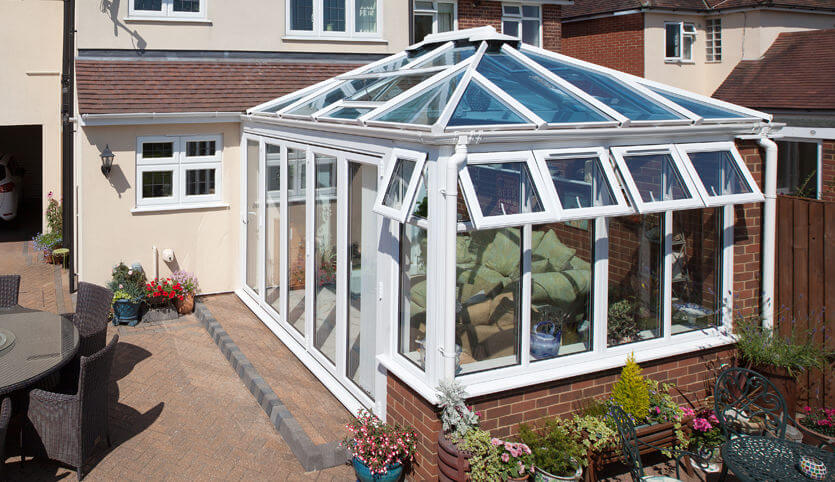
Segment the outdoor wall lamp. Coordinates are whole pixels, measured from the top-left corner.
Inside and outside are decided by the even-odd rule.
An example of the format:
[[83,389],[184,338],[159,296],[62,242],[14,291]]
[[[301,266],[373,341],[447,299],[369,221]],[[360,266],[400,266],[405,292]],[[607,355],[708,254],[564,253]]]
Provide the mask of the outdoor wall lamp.
[[102,161],[101,171],[107,178],[111,171],[115,155],[113,153],[109,147],[108,143],[100,156]]

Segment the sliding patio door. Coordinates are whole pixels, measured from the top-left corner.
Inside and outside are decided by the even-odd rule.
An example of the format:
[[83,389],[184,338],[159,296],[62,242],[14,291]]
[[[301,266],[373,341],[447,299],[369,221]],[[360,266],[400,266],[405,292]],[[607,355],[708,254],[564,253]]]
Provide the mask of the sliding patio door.
[[259,140],[250,139],[246,140],[246,172],[243,221],[245,225],[245,256],[244,269],[245,285],[257,294],[261,294],[260,271],[260,252],[259,248],[260,224],[262,204],[259,200],[260,185],[261,144]]

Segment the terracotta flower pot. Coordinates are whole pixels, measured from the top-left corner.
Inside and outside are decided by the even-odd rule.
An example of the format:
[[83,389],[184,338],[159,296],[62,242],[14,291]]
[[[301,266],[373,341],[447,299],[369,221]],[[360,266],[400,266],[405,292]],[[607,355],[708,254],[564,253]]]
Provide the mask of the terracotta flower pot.
[[175,299],[175,305],[179,314],[183,315],[192,313],[194,309],[194,294],[187,294],[183,296],[183,300]]
[[439,433],[438,438],[438,471],[439,481],[446,482],[452,481],[463,482],[467,481],[470,468],[469,460],[470,454],[460,451],[457,446],[446,437],[444,433]]
[[835,445],[835,437],[830,436],[813,429],[803,424],[802,420],[807,416],[800,413],[797,417],[799,428],[803,434],[803,443],[818,447],[822,445],[822,444]]

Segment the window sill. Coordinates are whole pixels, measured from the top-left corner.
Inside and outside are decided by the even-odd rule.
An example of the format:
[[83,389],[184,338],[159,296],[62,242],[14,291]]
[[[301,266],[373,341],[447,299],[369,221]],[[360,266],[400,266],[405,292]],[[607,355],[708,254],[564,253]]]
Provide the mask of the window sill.
[[140,206],[134,208],[129,211],[133,214],[155,213],[162,212],[190,211],[205,210],[211,209],[214,210],[228,209],[230,204],[222,202],[209,202],[207,203],[195,203],[192,205],[185,204],[167,205],[162,205]]
[[695,65],[695,61],[684,60],[670,59],[665,59],[665,63],[668,64],[674,64],[691,65]]
[[388,41],[382,38],[373,38],[359,37],[355,38],[351,37],[329,37],[315,36],[293,35],[288,35],[281,38],[284,41],[304,41],[321,42],[325,43],[329,42],[348,43],[359,43],[382,44],[388,44]]
[[198,24],[212,25],[213,21],[203,18],[180,17],[150,16],[129,16],[123,18],[124,22],[129,23],[175,23]]

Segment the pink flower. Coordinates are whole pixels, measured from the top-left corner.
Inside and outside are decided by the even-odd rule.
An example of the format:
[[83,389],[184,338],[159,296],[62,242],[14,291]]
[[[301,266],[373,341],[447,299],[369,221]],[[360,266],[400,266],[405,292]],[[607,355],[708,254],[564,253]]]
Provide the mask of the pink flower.
[[491,439],[491,445],[495,446],[502,445],[503,441],[495,437]]
[[508,462],[510,458],[509,454],[505,452],[505,453],[502,454],[501,458],[504,463],[506,463]]
[[810,406],[806,406],[805,405],[804,410],[808,415],[809,412],[810,414],[812,410]]
[[657,414],[659,414],[660,416],[661,411],[660,407],[655,407],[656,413]]
[[681,409],[683,413],[686,417],[691,417],[695,416],[695,410],[689,407],[681,407]]

